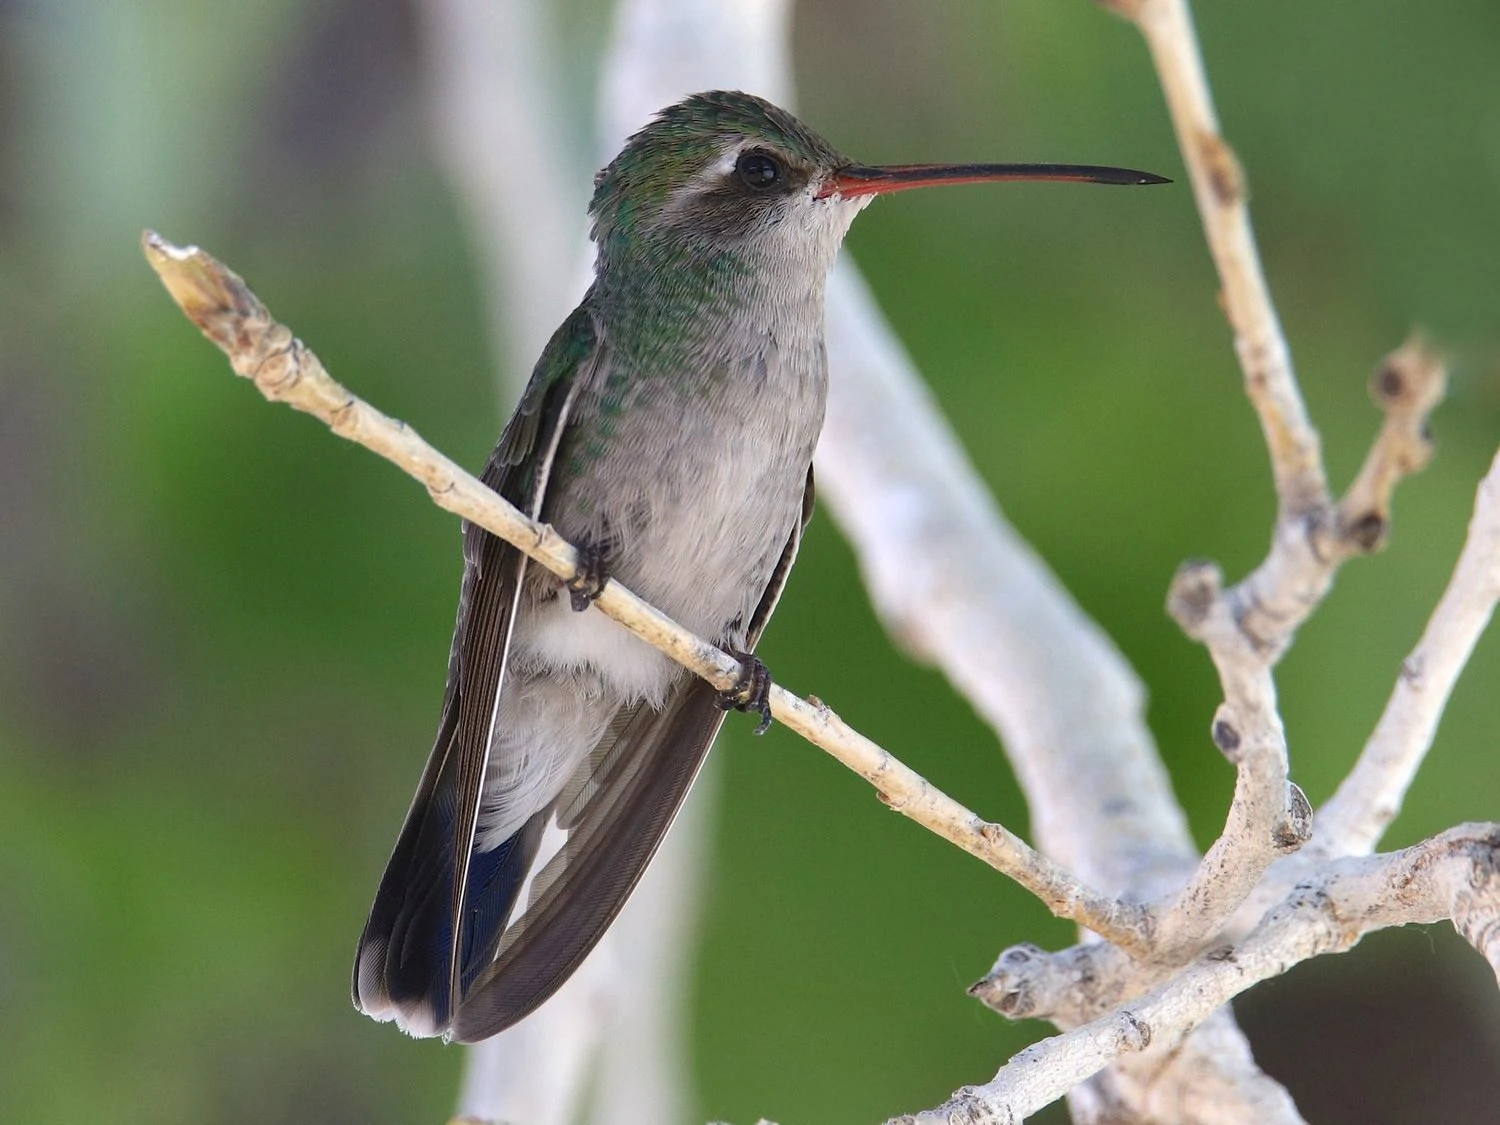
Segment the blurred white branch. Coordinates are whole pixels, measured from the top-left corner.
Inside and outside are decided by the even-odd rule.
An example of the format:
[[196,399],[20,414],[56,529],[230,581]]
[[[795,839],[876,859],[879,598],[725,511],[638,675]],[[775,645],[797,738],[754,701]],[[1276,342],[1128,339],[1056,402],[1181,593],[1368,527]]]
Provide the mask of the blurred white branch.
[[[548,337],[582,293],[579,265],[586,245],[585,219],[590,162],[568,143],[558,65],[551,52],[552,6],[541,0],[422,0],[417,9],[421,15],[434,136],[476,240],[475,260],[483,278],[492,341],[501,346],[512,400],[517,397]],[[497,435],[504,414],[496,418]]]

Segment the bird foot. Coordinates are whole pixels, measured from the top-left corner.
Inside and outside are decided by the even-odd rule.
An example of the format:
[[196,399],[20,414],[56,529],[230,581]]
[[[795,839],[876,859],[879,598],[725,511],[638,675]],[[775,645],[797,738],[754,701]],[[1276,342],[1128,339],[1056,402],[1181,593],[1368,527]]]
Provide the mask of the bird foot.
[[601,595],[609,579],[612,550],[612,543],[607,539],[583,539],[578,544],[579,559],[576,576],[563,582],[569,592],[571,608],[576,612],[583,612]]
[[732,649],[725,649],[742,665],[742,672],[734,687],[718,693],[716,701],[718,707],[723,710],[737,710],[742,712],[759,714],[761,720],[753,732],[758,735],[763,734],[770,727],[772,720],[769,694],[772,683],[772,678],[765,664],[752,654]]

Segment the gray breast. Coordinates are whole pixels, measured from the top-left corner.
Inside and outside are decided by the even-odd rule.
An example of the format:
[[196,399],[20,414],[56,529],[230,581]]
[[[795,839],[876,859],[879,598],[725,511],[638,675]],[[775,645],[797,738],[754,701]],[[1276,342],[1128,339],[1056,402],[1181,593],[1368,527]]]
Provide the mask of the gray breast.
[[800,514],[804,483],[823,418],[827,384],[820,299],[814,316],[807,309],[763,308],[755,324],[740,319],[686,355],[670,356],[672,370],[650,369],[648,356],[612,353],[576,403],[545,513],[567,537],[610,535],[616,545],[615,576],[691,629],[716,641],[734,621],[747,622]]

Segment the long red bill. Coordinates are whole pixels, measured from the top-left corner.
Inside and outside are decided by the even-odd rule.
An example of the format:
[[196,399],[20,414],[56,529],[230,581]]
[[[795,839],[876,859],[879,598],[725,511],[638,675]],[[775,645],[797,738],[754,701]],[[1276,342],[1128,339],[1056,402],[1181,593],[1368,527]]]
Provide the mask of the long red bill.
[[817,193],[817,199],[835,195],[850,198],[945,184],[964,184],[1027,180],[1081,182],[1123,185],[1141,185],[1171,183],[1169,179],[1148,172],[1107,166],[1056,164],[916,164],[883,166],[850,166],[840,169],[827,179]]

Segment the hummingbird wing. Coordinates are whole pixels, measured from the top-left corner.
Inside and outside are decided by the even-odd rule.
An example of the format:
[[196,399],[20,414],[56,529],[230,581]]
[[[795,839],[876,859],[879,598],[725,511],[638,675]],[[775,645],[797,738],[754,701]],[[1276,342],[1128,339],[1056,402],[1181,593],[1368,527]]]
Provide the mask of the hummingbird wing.
[[[534,847],[538,826],[530,824],[489,854],[485,872],[472,872],[476,826],[488,762],[492,718],[503,676],[527,558],[520,551],[476,525],[464,524],[465,567],[438,734],[377,894],[357,950],[353,983],[354,1005],[377,1019],[394,1019],[413,1035],[445,1033],[457,1005],[463,940],[456,940],[474,877],[481,874],[487,886],[515,882],[516,868]],[[484,483],[536,517],[544,499],[547,479],[573,398],[591,366],[601,362],[602,342],[586,300],[554,334],[481,477]]]
[[[674,820],[725,718],[713,686],[696,677],[682,677],[660,711],[643,704],[622,708],[556,801],[516,835],[556,827],[567,835],[564,843],[534,871],[528,905],[492,940],[492,958],[467,987],[453,1018],[450,1037],[459,1042],[479,1042],[514,1024],[548,998],[578,967],[620,911]],[[813,472],[809,469],[802,510],[748,627],[745,645],[752,650],[779,600],[813,507]]]

